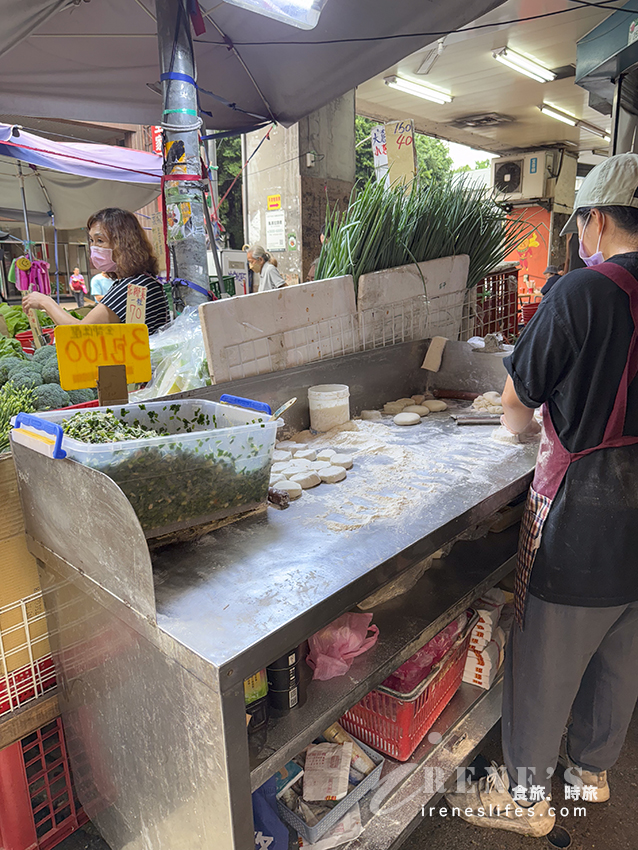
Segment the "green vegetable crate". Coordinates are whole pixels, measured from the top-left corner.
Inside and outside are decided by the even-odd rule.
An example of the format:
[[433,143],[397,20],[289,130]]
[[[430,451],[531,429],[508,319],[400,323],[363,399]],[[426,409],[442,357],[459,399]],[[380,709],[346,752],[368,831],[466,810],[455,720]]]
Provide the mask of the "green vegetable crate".
[[[110,410],[127,425],[152,429],[161,436],[116,442],[88,444],[61,434],[51,423],[61,424],[73,414],[69,411],[49,411],[25,417],[22,413],[12,433],[12,439],[54,457],[66,457],[100,471],[116,482],[131,502],[147,538],[154,538],[242,513],[266,503],[277,428],[284,423],[268,421],[270,408],[265,404],[232,398],[253,409],[197,399],[152,402],[97,408],[95,412]],[[51,432],[51,451],[45,451],[46,443],[43,439],[28,439],[31,430]]]

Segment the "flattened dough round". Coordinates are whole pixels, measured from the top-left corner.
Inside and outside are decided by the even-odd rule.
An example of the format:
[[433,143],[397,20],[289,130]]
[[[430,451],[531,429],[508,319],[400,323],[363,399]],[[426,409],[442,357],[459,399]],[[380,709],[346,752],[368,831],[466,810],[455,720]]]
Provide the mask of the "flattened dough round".
[[394,418],[394,423],[397,425],[407,426],[412,425],[418,425],[421,421],[421,417],[416,413],[407,413],[403,412],[398,414]]
[[402,412],[402,411],[406,405],[402,403],[398,402],[390,402],[385,404],[383,410],[385,414],[391,415],[395,415]]
[[273,453],[273,462],[284,462],[292,459],[292,453],[288,450],[275,450]]
[[362,410],[361,413],[361,419],[365,421],[365,420],[370,421],[377,421],[382,419],[382,416],[379,410]]
[[331,462],[333,466],[339,466],[345,469],[350,469],[353,465],[353,459],[352,455],[347,454],[337,454],[333,456]]
[[297,482],[288,480],[290,481],[286,481],[278,482],[275,489],[287,492],[291,500],[297,499],[301,496],[303,491],[301,485]]
[[431,400],[429,399],[423,402],[424,406],[428,407],[431,412],[440,412],[448,409],[448,405],[444,402],[440,400],[436,399]]
[[335,450],[329,449],[325,449],[318,452],[316,458],[317,461],[330,461],[335,454],[336,454]]
[[346,470],[342,467],[338,466],[331,466],[318,471],[319,476],[324,483],[336,483],[346,478],[347,476]]
[[405,407],[402,413],[413,413],[418,414],[420,417],[429,415],[430,411],[429,407],[422,405],[415,404]]
[[305,448],[294,451],[294,460],[303,459],[312,462],[316,460],[316,452],[312,449],[307,449]]
[[309,489],[318,485],[321,483],[321,479],[318,473],[313,470],[309,470],[306,472],[300,473],[293,475],[290,481],[298,483],[304,490]]

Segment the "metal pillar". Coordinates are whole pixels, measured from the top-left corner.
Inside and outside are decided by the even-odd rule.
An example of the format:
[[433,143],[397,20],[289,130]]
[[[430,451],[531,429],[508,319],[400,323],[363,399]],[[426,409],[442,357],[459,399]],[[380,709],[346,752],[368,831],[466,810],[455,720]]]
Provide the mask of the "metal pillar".
[[[198,131],[199,127],[197,93],[195,86],[188,81],[172,79],[162,81],[164,107],[162,123],[165,133],[164,162],[165,174],[201,174]],[[202,181],[180,180],[166,183],[165,196],[168,210],[178,213],[183,224],[184,237],[172,243],[175,263],[174,276],[188,280],[208,290],[208,284],[203,193]],[[190,31],[190,22],[183,0],[156,0],[157,28],[161,72],[181,74],[195,79],[196,73]],[[185,305],[196,305],[208,302],[206,296],[188,286],[181,286],[181,295]]]

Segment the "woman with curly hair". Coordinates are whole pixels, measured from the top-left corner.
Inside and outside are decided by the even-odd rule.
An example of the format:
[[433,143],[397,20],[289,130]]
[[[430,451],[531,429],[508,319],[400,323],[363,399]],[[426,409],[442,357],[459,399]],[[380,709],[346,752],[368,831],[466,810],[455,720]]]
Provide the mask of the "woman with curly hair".
[[50,297],[41,293],[33,292],[26,295],[23,300],[24,309],[43,309],[56,324],[98,324],[125,323],[126,315],[128,285],[146,287],[146,310],[145,321],[151,334],[169,321],[168,304],[162,287],[157,279],[158,263],[149,240],[135,215],[131,212],[115,208],[106,208],[91,216],[87,224],[91,257],[91,265],[112,279],[113,283],[100,302],[81,320],[76,319]]

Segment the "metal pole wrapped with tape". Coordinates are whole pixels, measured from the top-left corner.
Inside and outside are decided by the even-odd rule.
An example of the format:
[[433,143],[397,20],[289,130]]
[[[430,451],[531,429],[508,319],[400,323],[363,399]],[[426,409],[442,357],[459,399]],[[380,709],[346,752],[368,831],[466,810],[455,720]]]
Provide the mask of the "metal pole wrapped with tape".
[[[164,130],[164,175],[200,175],[199,129],[201,122],[198,113],[195,64],[190,31],[190,20],[183,0],[157,0],[156,5],[158,39],[163,99],[162,126]],[[190,281],[208,290],[206,243],[202,180],[179,177],[165,182],[164,192],[168,224],[167,237],[174,259],[173,276]],[[197,305],[208,300],[204,294],[180,283],[180,294],[185,305]]]

